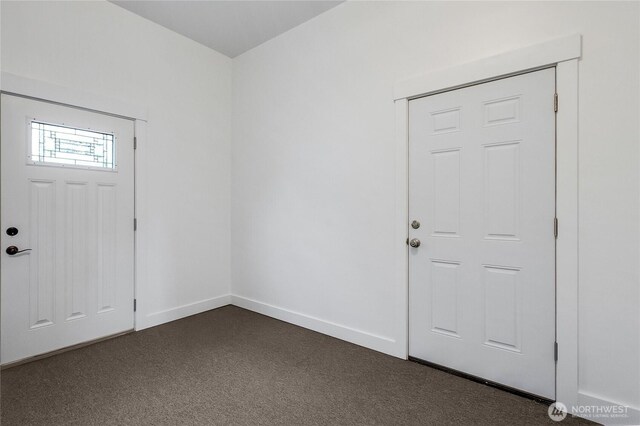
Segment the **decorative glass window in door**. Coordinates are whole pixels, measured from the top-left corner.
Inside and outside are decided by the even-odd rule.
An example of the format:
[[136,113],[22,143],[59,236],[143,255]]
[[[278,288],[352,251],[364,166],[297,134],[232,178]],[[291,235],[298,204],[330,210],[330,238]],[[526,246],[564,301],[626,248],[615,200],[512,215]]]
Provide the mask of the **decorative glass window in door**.
[[31,121],[31,139],[29,161],[34,164],[81,168],[94,168],[116,170],[115,153],[115,139],[113,134],[52,124],[36,121]]

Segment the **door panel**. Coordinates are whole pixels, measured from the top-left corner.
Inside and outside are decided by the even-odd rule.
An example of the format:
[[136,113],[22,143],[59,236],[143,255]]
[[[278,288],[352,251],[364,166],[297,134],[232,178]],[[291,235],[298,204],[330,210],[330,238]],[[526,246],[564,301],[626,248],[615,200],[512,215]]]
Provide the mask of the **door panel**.
[[409,104],[410,222],[417,219],[422,225],[417,229],[410,228],[410,237],[422,241],[419,247],[410,249],[410,355],[551,399],[555,397],[555,241],[553,230],[555,211],[555,116],[553,105],[555,69],[548,69],[413,100]]
[[[2,244],[1,260],[2,334],[0,357],[3,364],[125,331],[133,328],[134,237],[133,232],[134,201],[133,190],[133,121],[64,106],[3,94],[1,108],[2,131],[1,136],[2,198],[0,240]],[[96,132],[113,135],[115,169],[88,167],[76,158],[108,159],[104,149],[89,136]],[[60,133],[46,132],[34,133],[32,122],[49,123],[61,126],[76,139],[74,146]],[[73,156],[75,164],[53,164],[40,161],[45,149],[55,162]],[[10,246],[32,250],[12,255],[4,251]],[[10,237],[4,230],[15,226],[19,233]],[[46,143],[38,140],[32,146],[32,138],[48,138]]]

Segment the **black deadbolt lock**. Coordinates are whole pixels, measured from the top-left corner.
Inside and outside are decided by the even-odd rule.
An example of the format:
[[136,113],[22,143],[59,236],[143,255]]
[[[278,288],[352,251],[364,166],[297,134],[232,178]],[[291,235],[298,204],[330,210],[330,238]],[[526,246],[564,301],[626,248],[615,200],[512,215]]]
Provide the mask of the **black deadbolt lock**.
[[14,236],[18,234],[18,229],[14,227],[8,227],[6,231],[7,235],[12,236]]

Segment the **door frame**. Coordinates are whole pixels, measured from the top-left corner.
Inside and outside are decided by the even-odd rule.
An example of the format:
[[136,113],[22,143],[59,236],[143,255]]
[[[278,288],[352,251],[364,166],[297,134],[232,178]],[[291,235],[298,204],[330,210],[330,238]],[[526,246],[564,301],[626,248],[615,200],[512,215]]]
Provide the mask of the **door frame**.
[[559,107],[556,116],[556,214],[559,224],[559,230],[556,242],[556,338],[559,356],[556,365],[556,399],[568,406],[576,406],[578,402],[578,68],[582,43],[581,35],[577,34],[525,47],[449,68],[439,70],[396,83],[394,87],[396,166],[395,232],[396,274],[397,288],[396,303],[398,339],[397,356],[408,359],[409,313],[409,259],[406,241],[408,234],[409,173],[408,162],[409,157],[408,100],[550,67],[556,67],[556,89],[559,99]]
[[[0,75],[0,93],[33,99],[65,106],[118,117],[132,121],[134,126],[134,134],[138,148],[147,145],[147,108],[116,99],[80,90],[28,78],[2,71]],[[144,246],[146,239],[141,231],[141,218],[145,215],[144,206],[144,200],[146,184],[146,150],[140,149],[134,149],[134,216],[137,220],[137,229],[134,233],[134,298],[137,302],[137,308],[134,313],[134,320],[133,329],[138,331],[143,321],[142,299],[146,282],[144,273],[146,264],[144,253]]]

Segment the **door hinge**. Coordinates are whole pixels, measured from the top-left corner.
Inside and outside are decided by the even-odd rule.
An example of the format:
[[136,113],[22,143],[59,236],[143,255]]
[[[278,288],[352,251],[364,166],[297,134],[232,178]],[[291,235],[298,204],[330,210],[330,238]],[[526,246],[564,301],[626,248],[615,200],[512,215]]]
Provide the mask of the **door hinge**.
[[554,95],[554,112],[558,112],[558,95],[556,92]]
[[554,219],[554,236],[557,240],[558,234],[558,221],[557,217],[555,218]]
[[133,223],[134,231],[137,231],[137,218],[134,218]]
[[133,307],[134,313],[137,309],[137,299],[134,299],[133,302]]
[[558,343],[556,342],[554,342],[554,361],[558,362]]
[[409,238],[407,237],[406,241],[406,245],[409,245]]
[[137,137],[134,136],[133,143],[134,150],[138,149],[137,148]]

